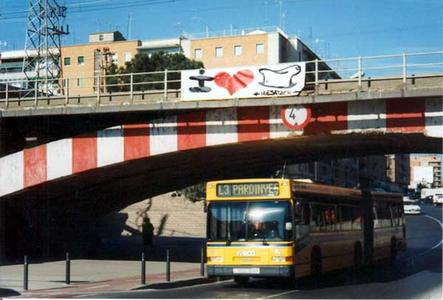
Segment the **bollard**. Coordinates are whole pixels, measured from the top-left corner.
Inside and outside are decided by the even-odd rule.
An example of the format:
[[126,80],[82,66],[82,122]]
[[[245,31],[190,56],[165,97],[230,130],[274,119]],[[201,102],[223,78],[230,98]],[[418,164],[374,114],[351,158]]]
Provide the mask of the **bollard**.
[[66,255],[66,266],[65,271],[66,269],[65,276],[65,282],[66,284],[70,284],[71,283],[70,280],[70,261],[69,252],[67,252]]
[[141,284],[144,285],[146,284],[146,267],[145,254],[146,253],[142,252],[141,261]]
[[23,286],[23,290],[28,290],[28,261],[27,256],[24,256],[24,275]]
[[200,274],[203,278],[205,273],[204,271],[205,261],[204,253],[204,249],[202,246],[201,251],[201,259]]
[[166,281],[169,282],[170,280],[170,260],[169,249],[167,249],[166,252]]

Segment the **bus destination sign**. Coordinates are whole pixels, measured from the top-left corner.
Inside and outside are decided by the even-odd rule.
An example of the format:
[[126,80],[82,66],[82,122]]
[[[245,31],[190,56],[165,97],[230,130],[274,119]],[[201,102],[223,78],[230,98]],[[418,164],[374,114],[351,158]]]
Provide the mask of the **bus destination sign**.
[[217,196],[220,197],[271,197],[279,195],[279,186],[278,182],[260,182],[258,183],[223,183],[217,184]]

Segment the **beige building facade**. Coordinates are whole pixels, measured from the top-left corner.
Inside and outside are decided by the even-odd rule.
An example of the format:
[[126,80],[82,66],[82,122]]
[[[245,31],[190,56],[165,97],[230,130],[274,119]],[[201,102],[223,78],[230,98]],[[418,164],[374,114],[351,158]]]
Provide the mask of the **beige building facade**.
[[83,95],[90,95],[97,92],[97,86],[98,79],[103,84],[104,79],[99,77],[106,74],[106,69],[113,63],[120,67],[124,66],[126,62],[130,62],[137,53],[137,49],[141,43],[137,40],[131,41],[124,40],[123,36],[118,32],[111,32],[109,33],[94,33],[89,36],[89,43],[80,45],[66,46],[62,48],[61,60],[63,71],[63,77],[68,80],[70,96]]
[[388,181],[396,184],[406,191],[409,185],[410,181],[410,154],[392,154],[387,156],[387,167],[386,172]]

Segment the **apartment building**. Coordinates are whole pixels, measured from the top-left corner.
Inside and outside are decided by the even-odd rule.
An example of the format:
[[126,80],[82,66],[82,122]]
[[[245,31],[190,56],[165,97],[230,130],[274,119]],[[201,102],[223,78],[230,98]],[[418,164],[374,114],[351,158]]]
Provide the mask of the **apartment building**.
[[[259,28],[231,30],[216,32],[207,32],[203,34],[186,34],[174,39],[150,40],[141,42],[141,46],[138,49],[139,53],[148,54],[155,52],[162,51],[168,53],[183,53],[187,58],[203,62],[205,68],[223,68],[245,66],[271,65],[280,63],[304,61],[312,61],[320,58],[306,45],[301,40],[296,37],[290,37],[278,27],[267,27],[265,28]],[[323,72],[319,74],[319,79],[334,78],[339,78],[338,74],[333,72]],[[319,70],[330,70],[330,66],[320,61],[319,66]],[[312,64],[307,66],[307,71],[313,71],[314,65]],[[309,81],[313,80],[311,73],[307,76]]]
[[[0,53],[0,82],[4,83],[9,82],[10,85],[15,86],[20,86],[19,81],[25,80],[27,78],[23,72],[23,62],[25,54],[25,50],[16,50],[12,51],[7,51]],[[29,51],[29,55],[32,57],[38,56],[36,51]],[[33,73],[31,71],[30,75],[36,74],[35,70]]]
[[402,190],[407,191],[410,181],[410,154],[391,154],[386,156],[387,158],[387,164],[386,173],[388,182],[394,183],[399,186]]
[[119,31],[105,32],[94,33],[89,35],[89,41],[87,44],[67,46],[62,47],[61,59],[63,71],[63,77],[69,80],[69,91],[71,96],[76,95],[84,95],[96,93],[99,79],[102,84],[104,80],[102,76],[106,74],[106,70],[111,64],[115,64],[119,67],[124,66],[126,62],[130,62],[137,53],[137,49],[140,45],[140,41],[136,40],[127,41]]
[[[441,157],[437,155],[410,155],[410,179],[411,177],[410,186],[412,187],[416,187],[418,183],[422,183],[429,184],[435,188],[442,187],[443,185],[441,174]],[[430,182],[421,182],[421,176],[417,173],[427,171],[431,173],[426,177],[433,181]]]

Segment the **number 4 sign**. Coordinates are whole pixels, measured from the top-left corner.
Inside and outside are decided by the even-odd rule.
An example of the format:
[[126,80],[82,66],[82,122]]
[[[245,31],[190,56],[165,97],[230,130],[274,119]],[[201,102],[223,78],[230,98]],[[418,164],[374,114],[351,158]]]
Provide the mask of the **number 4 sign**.
[[301,130],[307,125],[311,118],[311,109],[302,105],[292,105],[288,106],[283,106],[281,109],[281,116],[284,124],[289,128],[295,130]]

